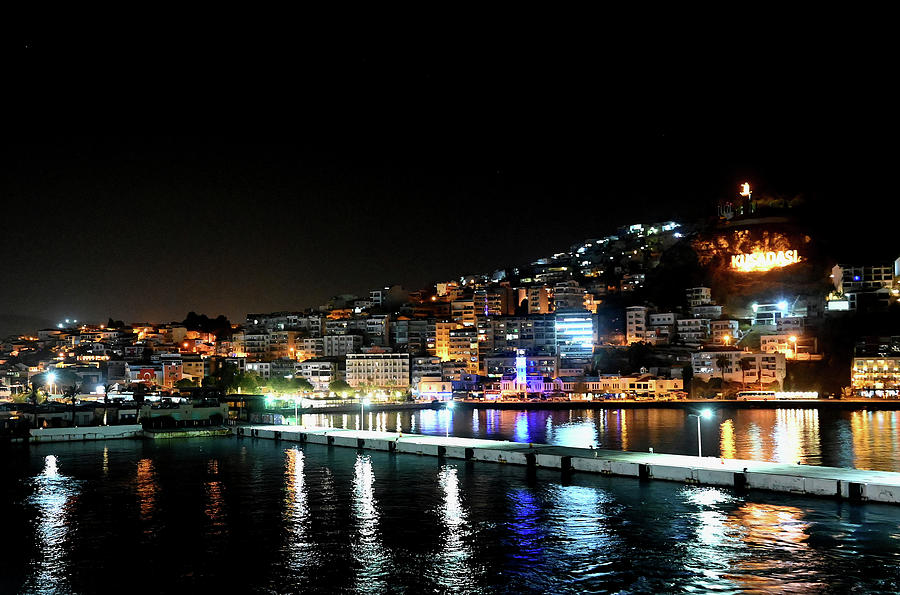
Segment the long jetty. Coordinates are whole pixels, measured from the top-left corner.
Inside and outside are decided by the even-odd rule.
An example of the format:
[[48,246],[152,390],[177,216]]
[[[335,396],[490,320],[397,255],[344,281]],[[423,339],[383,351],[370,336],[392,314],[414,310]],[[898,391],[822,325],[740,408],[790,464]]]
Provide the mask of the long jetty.
[[237,436],[310,444],[314,444],[463,460],[514,464],[529,468],[556,469],[562,472],[580,472],[639,478],[643,480],[666,480],[689,484],[726,487],[742,490],[752,489],[850,500],[900,504],[900,473],[818,466],[654,453],[619,451],[502,441],[389,432],[280,425],[243,425],[232,429]]

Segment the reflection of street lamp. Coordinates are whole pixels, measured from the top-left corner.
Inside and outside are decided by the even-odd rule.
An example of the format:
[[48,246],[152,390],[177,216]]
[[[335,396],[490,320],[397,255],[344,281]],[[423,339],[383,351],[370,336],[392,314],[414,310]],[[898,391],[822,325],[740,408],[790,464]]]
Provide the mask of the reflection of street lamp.
[[698,457],[702,457],[701,434],[701,426],[700,422],[701,418],[706,419],[711,419],[712,413],[710,409],[703,409],[697,414],[688,414],[689,417],[697,417],[698,441]]
[[448,401],[446,404],[445,409],[447,412],[447,420],[446,433],[446,437],[449,437],[449,433],[451,417],[451,413],[455,406],[455,401]]
[[55,374],[51,373],[47,375],[47,384],[50,388],[50,393],[52,396],[53,392],[53,385],[55,382],[56,378]]
[[371,400],[367,397],[360,400],[361,411],[360,418],[360,429],[363,430],[364,428],[364,406],[370,404]]

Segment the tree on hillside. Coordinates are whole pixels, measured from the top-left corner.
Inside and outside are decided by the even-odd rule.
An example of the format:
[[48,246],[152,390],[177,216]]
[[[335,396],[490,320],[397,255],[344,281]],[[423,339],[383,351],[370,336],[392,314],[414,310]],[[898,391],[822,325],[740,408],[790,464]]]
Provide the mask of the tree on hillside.
[[196,382],[191,379],[187,378],[182,378],[174,383],[174,387],[179,389],[192,388],[197,386]]
[[305,378],[299,377],[301,378],[295,378],[294,381],[297,389],[303,392],[310,392],[314,390],[314,387],[310,381]]

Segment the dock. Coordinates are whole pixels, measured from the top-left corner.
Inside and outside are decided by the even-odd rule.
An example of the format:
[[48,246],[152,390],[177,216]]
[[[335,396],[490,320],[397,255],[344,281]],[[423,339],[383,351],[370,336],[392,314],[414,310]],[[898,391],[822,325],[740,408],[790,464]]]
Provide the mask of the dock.
[[233,428],[235,435],[242,437],[341,447],[453,459],[519,465],[531,469],[555,469],[565,473],[581,472],[653,480],[674,481],[692,485],[725,487],[741,490],[751,489],[841,499],[857,502],[874,502],[900,504],[900,473],[818,466],[668,454],[605,450],[503,441],[388,432],[281,425],[245,425]]

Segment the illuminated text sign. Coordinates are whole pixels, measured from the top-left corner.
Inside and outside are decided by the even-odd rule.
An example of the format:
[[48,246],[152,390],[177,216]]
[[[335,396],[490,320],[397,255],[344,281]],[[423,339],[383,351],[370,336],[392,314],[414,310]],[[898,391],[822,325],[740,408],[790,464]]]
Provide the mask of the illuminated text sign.
[[731,258],[731,268],[741,272],[767,271],[776,268],[784,267],[799,262],[800,258],[798,251],[794,250],[758,252],[750,254],[745,254],[733,255]]

